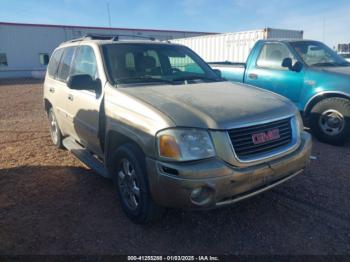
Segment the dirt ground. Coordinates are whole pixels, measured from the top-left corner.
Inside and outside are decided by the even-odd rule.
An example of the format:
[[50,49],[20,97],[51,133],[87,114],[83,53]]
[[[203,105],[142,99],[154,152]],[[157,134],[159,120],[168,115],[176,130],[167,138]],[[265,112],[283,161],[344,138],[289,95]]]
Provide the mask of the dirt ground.
[[313,155],[317,157],[305,173],[270,191],[227,208],[204,212],[193,212],[177,210],[170,210],[162,221],[152,225],[144,226],[134,225],[124,216],[114,194],[110,181],[96,175],[72,156],[69,152],[55,149],[52,145],[49,137],[47,120],[43,111],[41,84],[34,82],[20,83],[12,81],[0,84],[0,254],[253,254],[350,254],[350,147],[334,147],[314,141]]

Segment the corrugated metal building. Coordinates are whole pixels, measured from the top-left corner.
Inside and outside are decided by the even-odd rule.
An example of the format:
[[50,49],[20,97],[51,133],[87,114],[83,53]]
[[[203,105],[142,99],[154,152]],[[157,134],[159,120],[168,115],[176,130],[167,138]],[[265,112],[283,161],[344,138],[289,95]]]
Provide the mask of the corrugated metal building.
[[166,40],[204,35],[213,33],[167,30],[140,29],[118,28],[93,27],[79,26],[55,25],[10,23],[0,22],[0,78],[29,77],[43,77],[46,69],[44,56],[51,53],[61,42],[80,37],[90,33],[105,35],[111,34],[116,35],[146,36],[154,37],[161,40]]

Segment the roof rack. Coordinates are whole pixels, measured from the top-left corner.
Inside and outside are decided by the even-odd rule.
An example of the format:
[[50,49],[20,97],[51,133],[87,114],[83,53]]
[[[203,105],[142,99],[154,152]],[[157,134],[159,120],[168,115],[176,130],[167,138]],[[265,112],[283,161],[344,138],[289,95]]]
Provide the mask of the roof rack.
[[107,35],[93,34],[87,34],[82,38],[84,39],[99,40],[114,40],[112,39],[116,36],[111,35]]
[[68,42],[76,42],[86,40],[88,39],[93,40],[106,40],[119,41],[120,39],[120,37],[125,37],[136,38],[147,39],[153,41],[162,41],[153,37],[147,36],[129,35],[125,35],[121,34],[117,35],[108,35],[92,34],[88,34],[84,36],[83,37],[74,39],[67,41]]
[[147,36],[131,35],[127,35],[119,34],[121,35],[116,35],[113,39],[113,41],[118,41],[120,37],[130,37],[134,38],[147,39],[153,41],[157,41],[155,40],[161,41],[161,40],[154,38],[156,37]]

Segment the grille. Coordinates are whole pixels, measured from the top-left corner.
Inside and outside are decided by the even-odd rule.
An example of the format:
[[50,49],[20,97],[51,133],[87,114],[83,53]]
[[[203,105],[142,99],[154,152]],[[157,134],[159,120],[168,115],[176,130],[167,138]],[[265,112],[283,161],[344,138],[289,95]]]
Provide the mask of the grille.
[[[285,147],[291,143],[292,139],[291,117],[286,119],[280,120],[264,124],[240,128],[229,130],[229,135],[236,154],[238,157],[243,159],[246,158],[255,157],[261,154],[269,153],[271,151]],[[265,134],[274,129],[279,129],[279,137],[273,140],[267,141],[261,141],[258,143],[253,143],[253,135],[265,133]]]

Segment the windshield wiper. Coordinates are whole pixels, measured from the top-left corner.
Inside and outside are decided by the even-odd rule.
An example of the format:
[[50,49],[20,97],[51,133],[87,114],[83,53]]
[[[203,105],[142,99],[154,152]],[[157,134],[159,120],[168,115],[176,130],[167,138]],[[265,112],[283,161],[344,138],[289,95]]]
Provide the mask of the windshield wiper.
[[155,83],[157,82],[162,83],[173,84],[178,81],[195,80],[200,80],[215,81],[219,81],[219,79],[209,78],[209,77],[193,75],[188,75],[190,76],[184,76],[176,77],[170,80],[159,78],[155,78],[147,76],[121,78],[117,79],[117,83],[122,84],[126,84],[145,83]]
[[218,79],[216,79],[204,76],[190,75],[186,76],[182,76],[173,78],[171,81],[175,82],[176,81],[195,80],[203,80],[214,81],[218,81]]
[[322,66],[337,66],[341,65],[334,62],[320,62],[322,63],[317,63],[310,65],[313,66],[317,66],[315,67]]
[[171,83],[171,81],[159,78],[155,78],[147,76],[142,76],[144,77],[133,77],[121,78],[117,79],[117,83],[126,84],[136,83],[140,83],[144,82],[145,83],[156,82],[167,83]]
[[342,66],[350,66],[350,63],[348,62],[344,62],[338,65]]

